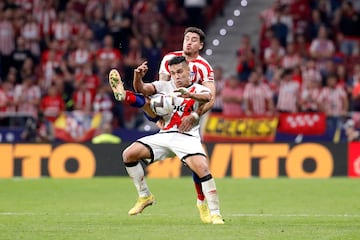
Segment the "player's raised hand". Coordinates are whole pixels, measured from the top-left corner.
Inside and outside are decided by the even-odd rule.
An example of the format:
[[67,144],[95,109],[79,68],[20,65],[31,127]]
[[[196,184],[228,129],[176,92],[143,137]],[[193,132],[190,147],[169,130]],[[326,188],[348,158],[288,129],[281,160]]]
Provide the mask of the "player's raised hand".
[[146,75],[144,74],[146,74],[148,70],[147,61],[144,62],[135,69],[134,72],[138,74],[142,77]]

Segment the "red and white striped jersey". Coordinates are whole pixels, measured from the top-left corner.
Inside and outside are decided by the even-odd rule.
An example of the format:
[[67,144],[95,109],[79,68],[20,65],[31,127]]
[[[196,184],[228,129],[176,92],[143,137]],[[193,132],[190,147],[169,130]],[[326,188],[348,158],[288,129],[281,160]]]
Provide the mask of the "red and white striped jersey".
[[78,90],[74,92],[73,96],[73,100],[75,108],[75,109],[79,110],[88,111],[92,109],[92,95],[90,90],[86,89],[87,90]]
[[301,110],[304,111],[317,111],[319,110],[318,105],[318,99],[321,92],[321,88],[302,88],[301,93],[300,99],[301,103]]
[[319,96],[319,104],[324,107],[325,111],[327,115],[335,116],[339,116],[345,111],[346,111],[345,107],[343,103],[345,98],[348,98],[344,89],[340,87],[332,88],[328,87],[324,87]]
[[273,94],[268,84],[264,83],[260,83],[256,85],[250,82],[245,85],[244,93],[243,97],[249,102],[249,109],[252,113],[257,115],[261,115],[265,114],[268,109],[267,108],[267,102],[271,100],[273,95]]
[[78,49],[71,53],[70,57],[71,61],[77,65],[82,65],[87,63],[91,61],[92,59],[92,54],[87,50]]
[[93,108],[94,112],[111,112],[112,106],[113,108],[113,103],[112,99],[109,95],[108,93],[98,92],[95,96],[93,103]]
[[306,68],[302,70],[302,76],[303,82],[302,82],[304,86],[308,86],[306,85],[310,83],[309,82],[315,81],[319,83],[321,83],[322,79],[321,75],[319,70],[311,68]]
[[6,55],[10,55],[15,48],[15,43],[14,38],[15,40],[15,35],[14,28],[11,22],[6,20],[2,20],[4,21],[0,21],[0,54]]
[[5,90],[0,88],[0,113],[6,113],[4,114],[11,113],[15,113],[16,111],[16,107],[14,101],[14,88],[11,87],[11,88]]
[[299,98],[300,87],[298,82],[294,81],[286,81],[282,80],[280,84],[279,91],[277,106],[277,109],[280,111],[293,112],[297,112],[297,106]]
[[53,35],[55,40],[62,41],[64,41],[70,38],[72,34],[73,30],[72,26],[67,22],[61,22],[57,21],[52,24],[51,31]]
[[293,55],[286,54],[282,59],[282,64],[281,62],[282,67],[286,69],[287,68],[295,68],[295,67],[300,65],[301,63],[301,58],[299,54],[291,54]]
[[41,95],[40,87],[36,85],[31,86],[29,87],[25,87],[24,84],[20,84],[15,86],[15,92],[14,99],[17,103],[17,112],[28,114],[34,117],[37,117],[38,109],[38,104],[40,103]]
[[34,16],[40,24],[42,34],[50,34],[51,30],[52,23],[56,20],[56,14],[55,9],[51,8],[49,9],[38,9],[37,12],[34,12]]
[[[214,81],[214,72],[209,62],[199,55],[195,60],[189,62],[189,66],[191,70],[192,74],[192,82],[194,83],[203,84],[203,82],[212,81]],[[178,56],[183,56],[183,51],[174,51],[176,52],[171,52],[167,54],[164,56],[160,65],[159,74],[166,74],[166,75],[170,76],[169,68],[168,63],[171,58]]]

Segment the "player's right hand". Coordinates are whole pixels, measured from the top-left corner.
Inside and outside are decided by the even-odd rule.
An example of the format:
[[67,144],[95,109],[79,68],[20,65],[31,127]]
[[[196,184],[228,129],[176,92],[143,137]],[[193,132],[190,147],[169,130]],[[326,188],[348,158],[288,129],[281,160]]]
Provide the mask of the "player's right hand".
[[146,74],[148,70],[147,61],[144,62],[134,70],[134,72],[140,74],[141,77],[145,76],[145,74]]

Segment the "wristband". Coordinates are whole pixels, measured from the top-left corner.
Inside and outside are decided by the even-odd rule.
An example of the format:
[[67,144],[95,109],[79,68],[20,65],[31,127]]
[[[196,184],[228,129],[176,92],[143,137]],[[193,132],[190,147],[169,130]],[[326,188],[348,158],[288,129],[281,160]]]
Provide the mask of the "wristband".
[[190,114],[196,119],[194,120],[198,121],[200,117],[198,114],[199,113],[193,112]]

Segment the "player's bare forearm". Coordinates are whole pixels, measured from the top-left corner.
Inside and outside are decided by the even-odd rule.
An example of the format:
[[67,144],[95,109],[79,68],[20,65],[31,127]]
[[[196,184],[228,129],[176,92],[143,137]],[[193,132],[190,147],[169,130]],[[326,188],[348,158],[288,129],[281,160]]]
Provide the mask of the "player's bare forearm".
[[203,85],[204,86],[209,88],[211,93],[211,97],[210,101],[206,102],[203,107],[201,112],[198,112],[198,113],[200,116],[204,114],[212,108],[215,102],[216,90],[216,88],[214,82],[208,81],[209,82],[204,82]]
[[211,93],[206,91],[198,93],[195,93],[189,92],[189,90],[185,88],[179,88],[173,91],[176,92],[180,93],[179,97],[185,98],[189,98],[193,99],[202,103],[205,103],[210,101],[212,97],[211,98]]

